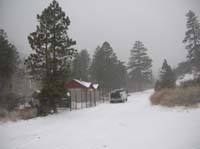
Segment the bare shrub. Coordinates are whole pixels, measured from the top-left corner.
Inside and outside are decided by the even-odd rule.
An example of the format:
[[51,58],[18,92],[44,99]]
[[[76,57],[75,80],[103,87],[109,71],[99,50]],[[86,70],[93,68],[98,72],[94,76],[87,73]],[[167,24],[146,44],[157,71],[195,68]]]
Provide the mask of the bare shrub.
[[16,109],[12,111],[8,111],[4,109],[0,109],[0,122],[12,121],[16,121],[20,119],[29,119],[37,117],[37,108],[26,108],[24,109]]
[[35,108],[27,108],[23,109],[16,109],[15,111],[18,118],[23,119],[28,119],[33,118],[37,116],[37,109]]
[[155,105],[161,105],[170,107],[177,106],[193,106],[198,104],[199,102],[200,104],[200,87],[188,87],[190,88],[185,88],[169,89],[165,89],[154,93],[150,98],[152,104]]

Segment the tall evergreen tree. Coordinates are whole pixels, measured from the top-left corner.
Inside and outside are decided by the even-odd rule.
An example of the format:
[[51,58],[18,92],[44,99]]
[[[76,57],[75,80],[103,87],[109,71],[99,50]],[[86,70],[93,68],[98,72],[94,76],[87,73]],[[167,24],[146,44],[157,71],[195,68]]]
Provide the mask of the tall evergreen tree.
[[185,34],[185,37],[183,41],[186,45],[186,49],[188,50],[188,54],[187,56],[189,60],[198,71],[200,71],[200,24],[198,19],[194,12],[190,10],[186,15],[187,19],[187,24],[186,22],[187,30]]
[[115,66],[115,74],[117,82],[116,80],[115,85],[115,86],[119,88],[120,86],[120,88],[122,87],[126,87],[128,78],[127,69],[124,63],[125,62],[122,62],[118,60],[118,61]]
[[177,78],[178,77],[182,75],[187,73],[191,73],[192,71],[192,64],[188,61],[184,61],[180,63],[179,63],[177,67],[176,67],[174,71]]
[[101,47],[97,47],[94,55],[93,58],[90,70],[92,79],[100,84],[103,88],[108,89],[118,88],[122,86],[123,83],[121,82],[124,82],[126,71],[125,67],[122,62],[119,61],[115,53],[114,53],[112,48],[108,42],[104,42]]
[[170,64],[169,66],[166,59],[165,59],[162,66],[160,73],[160,78],[156,83],[155,90],[159,90],[165,88],[174,88],[176,86],[175,83],[176,79],[174,71],[172,70]]
[[73,62],[73,67],[72,65],[73,69],[72,67],[73,71],[72,74],[74,78],[86,81],[89,81],[89,70],[90,60],[90,56],[87,50],[85,49],[86,50],[81,50],[77,55]]
[[6,34],[3,29],[0,29],[0,108],[4,108],[8,110],[12,110],[17,106],[18,102],[18,101],[16,98],[16,94],[14,94],[13,89],[13,84],[12,79],[13,75],[17,69],[18,68],[19,60],[19,55],[14,45],[9,42]]
[[70,38],[69,37],[67,31],[70,24],[70,20],[69,19],[62,10],[57,1],[53,0],[53,1],[47,8],[43,10],[41,15],[37,15],[38,24],[35,32],[30,33],[28,37],[29,42],[32,49],[35,52],[29,56],[25,63],[32,76],[36,79],[41,81],[42,90],[41,88],[40,99],[41,104],[43,107],[43,111],[47,112],[51,109],[56,110],[56,99],[65,95],[64,83],[68,78],[69,67],[69,63],[74,56],[76,50],[71,47],[77,43]]
[[6,34],[3,29],[0,29],[0,93],[2,96],[2,93],[6,91],[4,89],[8,90],[5,87],[10,85],[10,78],[11,80],[12,75],[16,69],[19,62],[19,55],[14,45],[9,42]]
[[138,89],[141,90],[143,89],[142,84],[146,82],[151,81],[152,77],[152,69],[151,71],[152,65],[152,61],[148,55],[147,53],[147,49],[146,49],[141,41],[136,41],[132,50],[131,51],[131,55],[129,59],[128,65],[129,75],[130,79],[135,82],[138,82]]

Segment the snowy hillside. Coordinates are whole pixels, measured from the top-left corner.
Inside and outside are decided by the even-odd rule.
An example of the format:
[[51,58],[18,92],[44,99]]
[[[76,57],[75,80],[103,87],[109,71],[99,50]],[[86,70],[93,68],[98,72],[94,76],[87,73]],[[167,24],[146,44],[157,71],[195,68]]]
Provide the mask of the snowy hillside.
[[96,106],[98,107],[74,111],[70,112],[68,111],[46,117],[33,119],[25,121],[12,122],[0,124],[0,149],[100,149],[104,148],[111,149],[200,149],[200,109],[167,108],[156,106],[150,106],[149,97],[153,91],[149,90],[141,93],[135,93],[130,96],[127,103],[117,104],[103,104]]

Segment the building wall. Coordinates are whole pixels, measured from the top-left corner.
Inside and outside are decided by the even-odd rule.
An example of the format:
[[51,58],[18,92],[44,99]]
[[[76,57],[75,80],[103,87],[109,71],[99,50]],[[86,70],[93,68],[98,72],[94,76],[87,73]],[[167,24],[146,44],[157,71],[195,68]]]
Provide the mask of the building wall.
[[93,90],[81,88],[75,88],[73,89],[69,89],[71,94],[72,108],[81,108],[95,106],[100,100],[100,95],[98,90]]

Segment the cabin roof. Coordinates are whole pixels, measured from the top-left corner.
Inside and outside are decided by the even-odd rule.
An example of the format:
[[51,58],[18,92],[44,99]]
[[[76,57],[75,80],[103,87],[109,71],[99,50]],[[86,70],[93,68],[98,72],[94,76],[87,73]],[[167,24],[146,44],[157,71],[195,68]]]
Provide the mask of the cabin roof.
[[97,84],[93,84],[90,82],[82,81],[75,79],[74,79],[70,81],[65,84],[65,87],[69,89],[76,88],[83,88],[90,89],[88,88],[98,89],[99,85]]
[[81,81],[76,79],[73,80],[84,86],[87,88],[91,87],[92,83],[90,82]]

